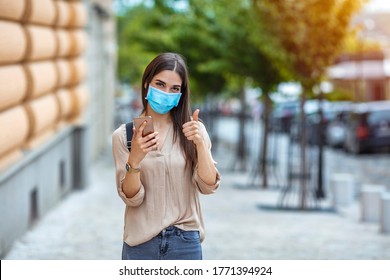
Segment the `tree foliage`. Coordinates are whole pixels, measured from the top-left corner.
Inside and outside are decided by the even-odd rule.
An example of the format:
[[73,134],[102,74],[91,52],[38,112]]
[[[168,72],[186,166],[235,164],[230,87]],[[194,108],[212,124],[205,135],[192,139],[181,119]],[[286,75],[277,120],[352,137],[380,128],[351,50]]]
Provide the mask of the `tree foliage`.
[[325,68],[331,64],[343,45],[343,38],[349,33],[349,23],[352,16],[366,0],[243,0],[237,1],[221,0],[217,1],[197,0],[188,0],[187,5],[183,10],[175,8],[176,1],[155,0],[128,8],[118,16],[118,70],[120,79],[132,83],[139,80],[143,69],[153,56],[160,52],[175,51],[184,55],[187,59],[195,93],[201,95],[216,93],[228,88],[230,81],[245,80],[250,79],[254,86],[260,86],[264,92],[270,92],[279,82],[293,78],[298,81],[310,84],[322,78]]
[[341,49],[343,45],[344,39],[350,30],[350,22],[352,17],[362,6],[365,0],[253,0],[253,5],[259,17],[263,19],[263,26],[262,30],[275,36],[274,44],[285,50],[286,58],[288,62],[289,71],[294,78],[302,84],[303,90],[301,97],[301,110],[300,119],[301,127],[300,168],[301,208],[305,210],[309,192],[307,189],[307,180],[308,168],[306,158],[306,129],[305,122],[304,105],[306,97],[312,90],[313,86],[317,84],[323,77],[327,67],[331,65],[334,59]]
[[332,64],[336,55],[338,55],[343,46],[344,39],[350,31],[350,22],[352,17],[362,6],[367,1],[363,0],[258,0],[254,0],[255,6],[259,16],[266,24],[264,30],[276,37],[275,42],[285,50],[288,56],[289,66],[292,74],[298,81],[309,85],[323,77],[326,67]]
[[174,45],[171,40],[170,32],[163,32],[172,26],[172,16],[175,11],[156,0],[156,6],[150,7],[142,4],[130,8],[122,15],[118,17],[118,72],[120,80],[129,82],[131,84],[135,84],[140,80],[145,67],[156,54],[172,49]]
[[132,7],[118,18],[118,41],[119,45],[118,58],[118,64],[119,78],[123,81],[130,79],[130,84],[140,79],[141,72],[149,60],[159,52],[172,51],[181,53],[187,60],[191,77],[191,87],[196,96],[204,96],[211,94],[217,94],[225,90],[234,90],[237,81],[241,80],[241,84],[247,84],[248,77],[254,86],[260,86],[264,92],[268,92],[283,80],[277,65],[263,50],[265,42],[271,42],[270,38],[265,38],[266,34],[258,31],[250,1],[230,1],[226,0],[214,1],[198,0],[196,1],[188,1],[188,7],[183,10],[176,10],[172,1],[154,1],[154,5],[146,5],[142,4]]

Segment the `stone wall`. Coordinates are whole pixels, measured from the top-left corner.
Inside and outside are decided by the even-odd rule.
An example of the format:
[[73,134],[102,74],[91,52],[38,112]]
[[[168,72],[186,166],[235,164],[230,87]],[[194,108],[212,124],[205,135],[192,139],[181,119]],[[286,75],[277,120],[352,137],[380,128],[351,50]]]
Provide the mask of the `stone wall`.
[[0,171],[5,169],[23,157],[25,151],[34,149],[55,135],[59,130],[80,120],[86,108],[89,94],[85,83],[87,72],[87,66],[83,54],[87,46],[87,34],[84,28],[87,23],[87,13],[84,3],[80,1],[50,0],[0,0],[0,32],[1,36],[0,51],[0,160]]
[[[89,60],[97,60],[101,52],[91,56],[88,45],[91,41],[88,29],[97,29],[90,22],[89,15],[95,15],[91,9],[91,1],[68,0],[0,0],[0,214],[0,257],[6,254],[16,239],[20,237],[67,194],[74,189],[86,187],[88,183],[88,165],[91,161],[92,147],[96,145],[94,139],[103,139],[109,136],[101,133],[102,129],[95,127],[95,135],[91,136],[90,106],[97,112],[109,112],[113,109],[105,104],[99,104],[92,99],[98,96],[107,96],[108,88],[90,88],[92,82],[88,72],[91,68]],[[93,75],[92,79],[100,81],[106,73],[102,69]],[[104,45],[102,41],[97,40],[93,44]],[[102,149],[103,143],[97,148]]]

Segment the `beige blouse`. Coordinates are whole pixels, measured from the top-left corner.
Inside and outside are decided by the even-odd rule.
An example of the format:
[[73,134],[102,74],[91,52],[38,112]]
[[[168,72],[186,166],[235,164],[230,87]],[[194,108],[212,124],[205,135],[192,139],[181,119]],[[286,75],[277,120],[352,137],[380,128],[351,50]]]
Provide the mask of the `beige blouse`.
[[[141,170],[140,176],[141,180],[141,187],[138,193],[132,198],[127,198],[122,189],[122,184],[126,174],[125,165],[128,159],[129,153],[126,144],[126,130],[123,123],[112,135],[112,149],[116,171],[116,182],[118,194],[126,204],[125,215],[124,240],[128,245],[133,246],[143,243],[151,239],[168,226],[173,225],[184,230],[199,230],[201,242],[203,241],[205,233],[198,193],[207,194],[214,193],[220,184],[220,174],[217,170],[216,184],[212,185],[205,184],[199,176],[196,167],[193,175],[190,170],[185,171],[185,158],[179,144],[179,139],[173,144],[173,127],[171,127],[160,150],[149,152],[140,164]],[[211,142],[205,127],[200,122],[200,130],[211,153]]]

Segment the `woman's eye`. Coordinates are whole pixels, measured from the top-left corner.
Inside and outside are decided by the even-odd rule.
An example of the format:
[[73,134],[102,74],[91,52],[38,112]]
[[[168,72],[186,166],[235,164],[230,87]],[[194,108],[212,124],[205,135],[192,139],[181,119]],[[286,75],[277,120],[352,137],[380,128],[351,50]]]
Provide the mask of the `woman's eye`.
[[173,88],[173,91],[176,92],[180,92],[180,88]]
[[160,82],[156,82],[156,85],[160,87],[164,87],[164,84]]

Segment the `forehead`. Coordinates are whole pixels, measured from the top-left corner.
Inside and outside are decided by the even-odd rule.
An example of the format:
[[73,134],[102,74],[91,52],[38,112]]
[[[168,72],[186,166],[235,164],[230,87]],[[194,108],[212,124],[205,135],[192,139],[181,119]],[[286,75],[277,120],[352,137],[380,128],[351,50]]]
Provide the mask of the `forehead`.
[[154,80],[152,81],[158,80],[162,81],[168,85],[180,85],[182,84],[182,80],[177,72],[169,70],[164,70],[154,76],[152,80]]

